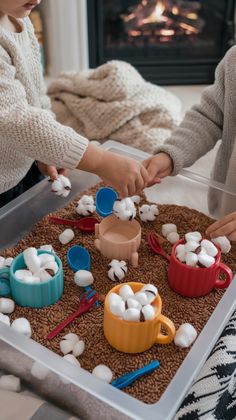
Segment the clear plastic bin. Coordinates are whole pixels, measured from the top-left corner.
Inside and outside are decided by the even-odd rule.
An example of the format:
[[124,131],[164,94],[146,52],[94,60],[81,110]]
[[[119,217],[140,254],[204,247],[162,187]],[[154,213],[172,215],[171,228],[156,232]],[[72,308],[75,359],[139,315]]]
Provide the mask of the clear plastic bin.
[[[5,369],[29,382],[36,391],[72,410],[81,419],[94,419],[98,420],[115,419],[169,420],[173,418],[186,393],[207,357],[233,311],[236,307],[236,281],[233,281],[225,293],[173,379],[157,403],[148,405],[96,379],[88,372],[72,365],[53,352],[35,342],[15,332],[0,322],[0,368]],[[89,174],[72,172],[70,176],[73,187],[73,192],[68,199],[57,198],[51,193],[47,181],[43,181],[21,196],[0,210],[0,224],[1,228],[0,249],[15,245],[27,232],[31,230],[33,225],[46,214],[66,205],[73,197],[97,182],[98,178]],[[147,190],[147,197],[152,201],[163,203],[185,205],[210,215],[208,208],[208,193],[209,187],[218,194],[223,194],[226,199],[235,200],[236,196],[233,192],[225,189],[224,185],[213,183],[207,179],[185,170],[177,177],[165,179],[162,184],[151,188]],[[134,157],[141,160],[147,158],[148,154],[109,140],[102,147],[112,151]],[[37,379],[30,373],[32,365],[37,360],[49,369],[46,381]],[[65,378],[69,383],[65,384]]]

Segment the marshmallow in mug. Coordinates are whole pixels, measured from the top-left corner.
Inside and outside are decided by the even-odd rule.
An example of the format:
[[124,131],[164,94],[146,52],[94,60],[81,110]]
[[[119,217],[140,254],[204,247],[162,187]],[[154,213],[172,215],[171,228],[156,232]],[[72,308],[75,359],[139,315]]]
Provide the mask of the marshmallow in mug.
[[89,216],[93,214],[95,212],[96,208],[95,203],[94,205],[94,200],[93,196],[89,195],[83,195],[77,204],[76,211],[79,215],[84,216]]
[[206,239],[201,240],[201,234],[198,232],[190,232],[190,235],[186,234],[184,238],[188,241],[184,244],[179,244],[175,249],[177,259],[182,262],[189,266],[196,267],[201,266],[199,267],[204,267],[208,268],[215,263],[215,258],[218,254],[218,250],[214,244],[210,241]]
[[34,284],[49,280],[56,274],[59,268],[57,263],[56,263],[54,255],[45,253],[38,255],[36,248],[30,247],[23,251],[24,262],[25,262],[27,269],[22,269],[16,270],[15,275],[17,279],[26,282],[24,283]]
[[143,204],[139,209],[139,216],[140,218],[143,222],[154,221],[159,214],[158,206],[155,204],[147,205],[149,204]]
[[126,198],[120,200],[120,199],[115,200],[113,207],[113,214],[118,218],[123,221],[130,220],[134,219],[136,216],[136,209],[134,203],[130,197],[126,197]]
[[63,175],[58,175],[57,179],[53,181],[51,187],[51,191],[55,193],[57,195],[62,197],[66,197],[70,194],[71,188],[71,183],[69,179]]
[[120,281],[124,279],[127,273],[127,264],[126,262],[122,260],[120,261],[116,259],[113,259],[109,264],[108,277],[113,281]]
[[124,285],[119,289],[119,294],[112,292],[109,296],[108,301],[110,310],[114,315],[119,317],[127,321],[133,322],[137,322],[142,321],[153,319],[155,315],[155,308],[150,304],[156,297],[158,293],[157,289],[153,284],[148,284],[143,286],[140,292],[134,293],[132,289],[129,285]]

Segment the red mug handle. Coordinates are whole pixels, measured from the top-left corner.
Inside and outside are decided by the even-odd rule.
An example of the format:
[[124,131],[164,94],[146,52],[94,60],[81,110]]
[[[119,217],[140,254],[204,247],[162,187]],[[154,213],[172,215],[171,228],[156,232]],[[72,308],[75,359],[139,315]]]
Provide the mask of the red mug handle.
[[[231,282],[233,278],[233,274],[231,270],[228,266],[223,263],[220,263],[219,266],[217,276],[217,278],[214,285],[214,288],[219,288],[224,289],[222,288],[227,288]],[[226,279],[223,281],[219,279],[219,275],[221,271],[222,272],[226,275]]]

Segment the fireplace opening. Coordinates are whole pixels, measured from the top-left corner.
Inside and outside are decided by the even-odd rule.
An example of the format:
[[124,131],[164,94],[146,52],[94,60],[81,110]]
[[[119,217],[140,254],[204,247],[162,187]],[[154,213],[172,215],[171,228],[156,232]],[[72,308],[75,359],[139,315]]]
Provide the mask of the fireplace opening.
[[89,50],[90,66],[95,67],[109,60],[116,59],[128,61],[138,69],[145,79],[155,83],[164,84],[212,83],[214,77],[214,69],[229,47],[233,45],[235,36],[234,29],[235,0],[127,0],[87,0],[88,10],[89,42]]

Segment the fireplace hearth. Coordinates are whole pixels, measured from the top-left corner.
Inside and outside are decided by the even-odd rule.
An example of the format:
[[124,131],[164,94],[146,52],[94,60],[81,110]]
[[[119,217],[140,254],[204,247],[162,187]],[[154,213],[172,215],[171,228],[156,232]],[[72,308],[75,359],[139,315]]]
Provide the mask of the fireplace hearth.
[[109,60],[116,59],[128,61],[138,69],[145,79],[158,84],[170,84],[211,83],[214,78],[214,69],[227,50],[235,42],[234,25],[235,0],[113,0],[87,0],[88,13],[89,53],[90,66],[95,67]]

